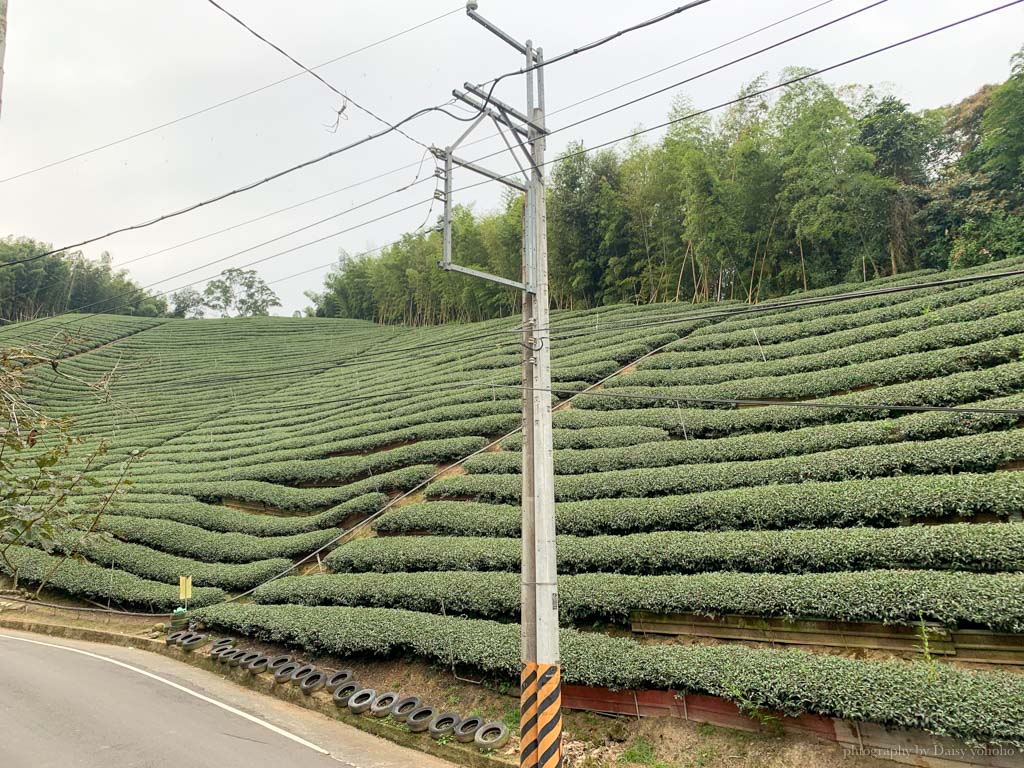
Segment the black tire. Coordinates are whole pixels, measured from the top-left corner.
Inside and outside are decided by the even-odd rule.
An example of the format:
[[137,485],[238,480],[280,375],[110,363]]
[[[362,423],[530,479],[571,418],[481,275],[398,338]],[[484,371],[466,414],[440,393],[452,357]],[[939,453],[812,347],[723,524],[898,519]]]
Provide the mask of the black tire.
[[422,732],[427,730],[431,721],[437,714],[436,708],[429,706],[421,706],[408,714],[405,722],[410,731],[416,733]]
[[234,645],[235,641],[233,638],[227,637],[222,637],[214,641],[212,648],[216,648],[222,646],[230,646]]
[[453,734],[455,727],[461,723],[462,719],[458,713],[454,712],[447,712],[436,715],[429,723],[428,728],[430,736],[435,739],[440,739],[445,737],[449,737]]
[[207,636],[203,634],[194,634],[190,637],[180,641],[180,646],[185,652],[190,652],[205,644],[207,640]]
[[280,667],[293,661],[292,657],[287,655],[280,655],[271,658],[268,664],[268,671],[277,673],[276,672]]
[[399,700],[395,702],[391,709],[391,715],[393,719],[399,722],[405,722],[409,714],[413,711],[421,707],[422,703],[419,697],[411,696]]
[[477,732],[485,723],[484,719],[478,716],[471,716],[464,719],[454,728],[453,733],[456,740],[461,743],[468,743],[473,742]]
[[262,654],[255,652],[247,652],[238,659],[238,665],[233,665],[247,670],[250,664],[262,656]]
[[350,699],[356,693],[362,690],[362,686],[358,683],[354,681],[349,681],[336,688],[332,695],[332,699],[334,704],[339,707],[347,707]]
[[240,649],[229,655],[225,656],[226,663],[230,667],[238,667],[244,657],[249,656],[252,652],[247,649]]
[[309,664],[305,664],[297,667],[293,672],[289,680],[292,684],[299,685],[309,676],[317,672],[317,668],[313,665]]
[[266,656],[261,654],[258,657],[249,662],[244,665],[245,669],[252,675],[258,675],[268,671],[268,667],[270,659]]
[[306,676],[300,683],[299,686],[303,694],[310,695],[316,691],[324,687],[327,679],[326,673],[318,670]]
[[279,667],[274,673],[274,682],[280,684],[287,684],[290,680],[292,673],[301,666],[296,662],[291,661]]
[[388,717],[391,713],[392,706],[399,700],[400,694],[396,692],[386,692],[377,696],[373,702],[369,710],[369,714],[374,717],[381,718]]
[[226,661],[225,657],[229,654],[236,652],[233,646],[221,646],[210,651],[210,658],[217,663],[223,663]]
[[180,630],[170,634],[165,638],[165,642],[168,646],[176,644],[184,637],[192,633],[186,630]]
[[328,679],[325,685],[326,688],[333,693],[336,690],[341,686],[353,680],[354,676],[352,670],[348,669],[344,669],[337,672]]
[[354,693],[348,701],[348,707],[351,712],[355,714],[360,714],[368,710],[377,697],[375,689],[363,689]]
[[486,750],[492,750],[499,749],[505,745],[508,741],[510,736],[509,730],[505,724],[500,722],[490,722],[480,727],[476,732],[474,739],[474,743],[478,748]]

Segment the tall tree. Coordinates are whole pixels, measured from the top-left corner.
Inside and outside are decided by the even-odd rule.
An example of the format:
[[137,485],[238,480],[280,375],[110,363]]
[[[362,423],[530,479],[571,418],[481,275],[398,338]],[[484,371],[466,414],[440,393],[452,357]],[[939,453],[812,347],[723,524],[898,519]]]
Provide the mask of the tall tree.
[[255,270],[245,270],[238,268],[230,268],[221,273],[221,277],[208,282],[203,293],[203,304],[224,317],[231,317],[233,312],[240,317],[267,316],[270,308],[281,305],[277,296],[262,279]]

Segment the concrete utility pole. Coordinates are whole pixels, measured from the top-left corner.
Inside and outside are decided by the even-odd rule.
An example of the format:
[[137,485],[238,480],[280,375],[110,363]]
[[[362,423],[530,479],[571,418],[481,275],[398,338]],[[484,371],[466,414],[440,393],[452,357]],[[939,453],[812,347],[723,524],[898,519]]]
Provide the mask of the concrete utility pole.
[[[467,15],[525,56],[526,108],[524,113],[490,95],[487,91],[466,82],[465,91],[453,90],[453,96],[479,111],[479,116],[454,144],[443,150],[434,148],[434,155],[444,160],[444,194],[443,257],[439,266],[446,270],[467,274],[523,290],[523,450],[521,616],[521,768],[556,768],[561,765],[561,695],[553,467],[548,270],[544,160],[546,130],[543,52],[529,41],[522,44],[477,13],[477,0],[467,0]],[[452,263],[452,167],[463,167],[526,193],[523,236],[523,262],[521,283]],[[487,117],[494,123],[516,162],[523,179],[498,174],[453,155],[454,150]]]
[[0,115],[2,115],[2,97],[4,73],[4,60],[6,44],[7,12],[8,0],[0,0]]

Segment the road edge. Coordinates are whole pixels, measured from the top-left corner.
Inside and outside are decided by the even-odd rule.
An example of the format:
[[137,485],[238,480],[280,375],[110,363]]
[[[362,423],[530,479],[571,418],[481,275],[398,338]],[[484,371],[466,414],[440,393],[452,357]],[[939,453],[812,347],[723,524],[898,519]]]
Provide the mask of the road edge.
[[416,734],[401,730],[386,721],[356,715],[334,706],[329,697],[323,694],[305,695],[293,686],[283,687],[262,676],[239,675],[215,664],[204,654],[187,653],[174,646],[167,646],[164,641],[102,630],[29,620],[21,620],[0,615],[0,628],[21,631],[44,636],[84,641],[148,651],[203,669],[240,686],[316,712],[344,724],[401,746],[471,768],[508,768],[513,762],[479,752],[456,742],[441,744],[423,734]]

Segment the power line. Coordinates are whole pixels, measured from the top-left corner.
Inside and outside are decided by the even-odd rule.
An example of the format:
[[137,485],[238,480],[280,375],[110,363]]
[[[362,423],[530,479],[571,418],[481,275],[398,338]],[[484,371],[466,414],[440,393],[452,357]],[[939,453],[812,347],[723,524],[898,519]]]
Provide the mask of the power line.
[[[303,76],[303,73],[296,73],[179,117],[92,148],[1,179],[0,184],[20,178],[87,156],[163,129],[206,113]],[[312,70],[317,70],[400,37],[462,11],[463,6],[454,9],[414,25],[314,66]]]
[[418,111],[397,122],[393,127],[386,128],[319,156],[282,170],[264,178],[174,211],[137,224],[121,227],[100,235],[44,252],[24,259],[0,263],[0,268],[13,266],[30,262],[103,239],[121,233],[148,227],[160,222],[185,214],[228,198],[251,190],[289,174],[350,150],[393,132],[400,126],[430,112],[437,111],[450,114],[441,107],[429,107]]
[[[263,179],[140,223],[114,229],[106,233],[44,252],[22,260],[0,263],[0,268],[26,263],[100,240],[118,234],[151,226],[155,224],[190,212],[230,197],[250,190],[293,172],[317,163],[398,130],[403,125],[425,114],[436,111],[444,114],[453,119],[465,122],[473,120],[476,116],[462,117],[453,114],[444,109],[444,104],[418,110],[393,124],[385,123],[388,127],[381,131],[319,156],[271,175]],[[710,0],[694,0],[688,4],[607,36],[601,39],[559,55],[546,62],[503,75],[491,82],[491,93],[500,79],[519,74],[523,74],[593,49],[632,31],[660,22],[690,8],[710,2]]]
[[516,70],[500,75],[491,81],[490,88],[486,98],[483,103],[484,110],[490,105],[494,90],[499,82],[506,78],[531,73],[542,68],[604,45],[618,38],[628,34],[654,25],[671,18],[683,12],[705,4],[711,0],[693,0],[688,3],[677,7],[659,15],[617,31],[583,46],[574,49]]
[[[886,0],[877,0],[877,1],[869,5],[820,25],[778,42],[754,52],[733,60],[727,63],[693,76],[684,80],[651,93],[637,98],[624,104],[617,105],[594,115],[582,119],[563,127],[550,131],[548,135],[560,132],[605,115],[611,112],[633,104],[678,86],[692,81],[740,62],[759,54],[780,46],[831,25],[864,11],[888,1]],[[202,206],[219,200],[242,191],[245,191],[273,179],[278,176],[272,176],[274,177],[269,177],[258,183],[226,194],[212,199],[196,205],[189,208],[183,209],[177,212],[163,216],[145,223],[112,231],[104,235],[69,246],[58,249],[56,249],[29,257],[24,259],[8,262],[0,263],[0,267],[11,266],[30,262],[46,256],[55,254],[65,250],[83,245],[98,239],[102,239],[108,236],[133,229],[149,226],[162,220],[188,212]],[[207,235],[187,241],[178,245],[155,252],[157,253],[161,253],[181,245],[191,244],[192,243],[205,238],[234,228],[242,225],[240,224]],[[575,55],[575,53],[584,51],[596,46],[594,43],[569,52],[561,57],[557,57],[546,63],[550,63],[554,61],[566,58],[570,55]],[[475,162],[492,157],[499,154],[502,154],[503,150],[480,158],[478,158]],[[468,187],[463,187],[454,191],[459,191],[481,185],[479,183]],[[137,261],[154,254],[149,254],[145,255],[131,261]],[[349,148],[356,146],[360,143],[365,143],[366,140],[361,140],[355,145],[349,145]],[[296,169],[300,166],[295,167],[297,168],[290,169],[278,175],[282,175]],[[604,39],[606,43],[609,39],[614,39],[614,35]],[[643,26],[647,26],[654,21],[644,22]],[[656,19],[661,20],[668,17],[664,15]],[[381,176],[379,176],[366,180],[369,181],[375,180]],[[347,148],[341,148],[341,150],[337,150],[334,152],[343,151]],[[557,161],[557,159],[545,164],[546,165]],[[672,13],[678,13],[681,9],[678,9]],[[254,221],[255,221],[265,217],[257,217]],[[207,0],[215,5],[214,0]],[[684,9],[692,6],[686,6],[682,8]],[[266,216],[275,215],[273,214],[267,214]],[[702,0],[702,2],[706,2],[709,0]],[[725,42],[724,46],[730,44]],[[380,133],[375,136],[384,135]],[[716,49],[709,49],[709,52]],[[313,198],[313,200],[319,199],[321,198]],[[410,166],[404,166],[403,169],[408,167]],[[755,33],[749,33],[748,36]],[[327,85],[333,89],[333,86]],[[289,210],[289,208],[285,208],[284,210]],[[776,22],[775,24],[782,23],[780,22]],[[328,155],[323,156],[325,159]],[[738,40],[744,38],[736,38]],[[705,54],[697,54],[701,56]],[[322,80],[323,79],[318,76],[317,77]],[[318,160],[310,162],[318,162]],[[481,182],[485,184],[489,182]],[[299,66],[303,66],[300,63]],[[489,137],[485,137],[484,140]],[[395,169],[398,170],[403,170],[401,169]]]
[[[601,97],[717,51],[836,1],[824,0],[802,10],[760,27],[752,31],[649,73],[640,76],[550,112],[548,116],[554,115]],[[153,255],[161,254],[209,238],[299,207],[409,169],[415,168],[417,163],[413,162],[340,188],[276,210],[165,248],[122,262],[122,267]],[[495,133],[465,143],[463,146],[475,145],[501,136]],[[475,116],[476,112],[456,102],[454,106],[470,112]],[[293,276],[299,276],[325,267],[315,267]]]
[[[319,200],[346,190],[363,183],[381,178],[387,174],[381,174],[373,179],[367,180],[332,191],[303,202],[277,210],[219,230],[202,235],[180,243],[130,259],[119,265],[123,267],[209,238],[270,217],[277,214],[291,210],[307,203]],[[350,211],[377,201],[393,194],[403,191],[430,179],[420,179],[423,164],[429,154],[429,150],[425,150],[421,158],[417,172],[412,182],[385,195],[348,209]],[[328,219],[323,219],[313,224],[321,223]],[[290,234],[301,230],[293,230]],[[342,214],[336,214],[333,218]]]
[[391,128],[406,138],[424,148],[429,149],[426,145],[385,120],[368,108],[360,104],[345,93],[341,91],[316,72],[305,65],[293,56],[255,30],[245,22],[214,0],[206,0],[212,5],[241,26],[255,37],[278,52],[343,99],[343,106],[337,111],[338,119],[342,119],[345,108],[349,103],[381,123]]
[[[667,87],[654,92],[654,93],[643,96],[621,105],[616,106],[595,115],[583,119],[569,125],[550,132],[550,133],[554,133],[565,130],[570,127],[576,126],[583,123],[601,116],[610,112],[633,104],[669,89],[677,86],[683,83],[689,82],[696,79],[707,75],[724,68],[730,66],[764,52],[780,46],[831,25],[839,22],[859,13],[886,2],[888,0],[877,0],[877,1],[869,5],[820,25],[778,42],[754,52],[712,69],[694,76],[672,86]],[[583,47],[575,49],[560,56],[543,63],[552,63],[593,48],[600,44],[603,44],[625,33],[625,32],[621,33],[616,33],[601,40]],[[689,8],[694,7],[694,2],[686,6],[682,6],[668,13],[642,23],[633,27],[629,28],[626,32],[645,27],[663,20]],[[50,252],[34,256],[20,261],[10,262],[0,265],[1,266],[8,266],[20,263],[23,263],[47,256],[59,251],[50,251]],[[185,245],[199,239],[203,239],[210,235],[206,235],[201,238],[194,239],[196,240],[186,241]],[[459,189],[465,189],[470,188],[473,186],[479,186],[479,184],[467,186]],[[495,155],[492,154],[483,158],[479,158],[478,160],[486,159]],[[695,4],[701,4],[708,1],[706,0],[700,0],[702,1]],[[544,164],[546,165],[556,161],[554,160]],[[214,0],[207,0],[215,5]],[[135,259],[138,260],[146,256]],[[755,33],[749,33],[748,36]],[[493,154],[502,154],[500,152]],[[69,246],[73,248],[78,246]],[[183,214],[184,211],[178,212]],[[302,66],[300,62],[298,66]],[[141,226],[149,226],[145,224]],[[243,27],[244,23],[239,21],[239,23],[243,23]],[[777,24],[782,22],[776,22]],[[773,26],[772,24],[767,26]],[[742,39],[741,37],[736,39]],[[728,45],[728,43],[722,45]],[[714,48],[709,50],[715,50]],[[289,54],[283,54],[287,56]],[[330,87],[334,87],[327,84]],[[171,247],[177,247],[176,245]],[[170,249],[164,249],[165,251]],[[805,13],[805,11],[800,13]]]
[[841,22],[888,2],[888,0],[877,0],[871,3],[776,42],[690,77],[614,106],[594,115],[569,123],[549,132],[549,135],[561,132],[653,97],[712,74],[754,57],[785,45]]
[[[737,97],[708,108],[698,110],[651,127],[635,131],[630,134],[542,163],[546,166],[573,157],[580,156],[633,137],[679,123],[716,110],[752,99],[853,63],[958,26],[1010,7],[1017,5],[1024,0],[1012,0],[1012,1],[930,30],[874,50],[764,88]],[[462,191],[491,183],[492,179],[486,179],[459,188],[453,191]],[[292,251],[286,251],[266,258],[272,258]],[[598,117],[610,110],[593,115],[591,119]],[[7,265],[18,262],[6,262]],[[505,174],[510,177],[516,174]]]
[[[140,298],[166,296],[178,290],[196,285],[215,278],[221,273],[200,279],[168,290],[150,294],[146,293],[147,289],[153,286],[197,271],[212,264],[222,262],[267,243],[279,240],[294,233],[288,232],[273,239],[201,265],[185,271],[140,287],[134,288],[114,296],[59,313],[18,324],[22,328],[68,314],[75,314],[85,309],[115,301],[120,298],[139,294]],[[428,198],[346,228],[238,266],[237,268],[249,267],[321,242],[430,202],[434,198]],[[114,310],[131,305],[132,300],[122,304],[107,308],[106,313],[110,313]],[[344,211],[329,218],[335,218],[348,211]],[[294,231],[306,229],[314,225],[308,225]],[[102,310],[90,314],[105,314]],[[394,193],[389,193],[380,198],[386,197]]]
[[[798,76],[787,80],[684,115],[647,128],[642,128],[625,135],[575,152],[567,153],[541,164],[545,166],[583,155],[653,131],[668,127],[766,94],[821,75],[826,73],[964,24],[1019,4],[1024,0],[1012,0],[1006,3],[870,51]],[[489,178],[454,189],[453,193],[468,190],[518,175],[518,171],[493,178]],[[614,107],[590,116],[587,120],[595,119],[613,111]],[[500,151],[486,157],[492,157],[503,152]],[[559,129],[555,129],[549,133],[556,133]]]
[[[836,0],[822,0],[822,1],[790,15],[760,27],[745,34],[668,65],[572,103],[547,113],[549,117],[614,92],[710,54],[791,20],[830,4]],[[493,138],[499,134],[493,134]]]

